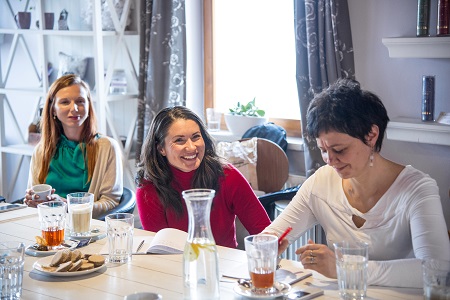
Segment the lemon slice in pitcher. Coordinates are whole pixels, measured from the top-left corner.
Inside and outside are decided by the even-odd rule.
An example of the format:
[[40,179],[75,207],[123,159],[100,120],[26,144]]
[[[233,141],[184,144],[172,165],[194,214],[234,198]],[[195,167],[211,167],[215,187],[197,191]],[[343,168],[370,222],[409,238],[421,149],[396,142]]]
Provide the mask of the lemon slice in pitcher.
[[197,244],[191,243],[187,243],[186,245],[187,251],[185,251],[185,256],[187,253],[187,257],[189,261],[193,261],[198,259],[199,253],[199,245]]

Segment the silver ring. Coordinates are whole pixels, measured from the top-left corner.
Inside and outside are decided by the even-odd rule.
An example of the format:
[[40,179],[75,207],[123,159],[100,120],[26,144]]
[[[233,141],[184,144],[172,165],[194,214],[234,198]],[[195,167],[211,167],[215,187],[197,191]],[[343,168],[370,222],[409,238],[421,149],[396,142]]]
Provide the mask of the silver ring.
[[310,264],[313,264],[314,262],[314,256],[310,256]]
[[314,257],[313,252],[313,250],[310,250],[310,256],[313,257]]

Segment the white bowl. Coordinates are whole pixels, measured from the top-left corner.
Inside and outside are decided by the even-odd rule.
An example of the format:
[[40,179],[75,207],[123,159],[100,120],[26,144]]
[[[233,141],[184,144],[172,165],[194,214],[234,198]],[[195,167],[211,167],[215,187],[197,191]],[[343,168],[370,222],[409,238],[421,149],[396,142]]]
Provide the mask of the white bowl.
[[264,124],[268,122],[268,118],[266,117],[253,117],[237,115],[233,115],[228,113],[224,115],[225,119],[225,122],[228,128],[234,136],[235,135],[241,137],[250,128],[255,126]]

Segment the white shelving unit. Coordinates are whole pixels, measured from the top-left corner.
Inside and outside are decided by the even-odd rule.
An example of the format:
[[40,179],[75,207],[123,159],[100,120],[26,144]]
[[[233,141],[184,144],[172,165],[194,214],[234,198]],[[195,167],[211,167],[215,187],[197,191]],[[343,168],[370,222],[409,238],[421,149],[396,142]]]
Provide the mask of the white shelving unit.
[[[12,0],[6,0],[2,7],[6,7],[12,20],[11,25],[0,29],[0,38],[11,40],[8,56],[0,56],[0,102],[0,194],[9,199],[14,189],[22,188],[24,192],[26,187],[17,187],[16,185],[20,168],[29,166],[29,157],[35,147],[26,143],[28,131],[20,121],[25,117],[28,121],[25,126],[30,124],[33,117],[43,103],[50,84],[48,70],[46,66],[50,60],[57,69],[57,53],[61,52],[93,58],[95,73],[95,86],[92,93],[98,118],[99,131],[116,139],[122,147],[125,179],[129,185],[133,185],[133,163],[129,158],[132,146],[137,115],[137,110],[132,108],[137,106],[137,86],[138,74],[136,68],[139,55],[139,38],[138,34],[139,22],[139,1],[125,0],[121,17],[115,13],[113,0],[107,0],[115,30],[108,31],[102,30],[102,0],[74,1],[70,0],[28,0],[20,2],[22,12],[33,4],[33,20],[43,20],[44,12],[55,12],[55,24],[53,30],[43,29],[42,25],[36,30],[33,21],[30,29],[17,29],[14,20],[18,4]],[[92,4],[92,27],[82,26],[69,26],[69,30],[58,30],[58,19],[61,8],[67,8],[72,22],[82,22],[79,12],[88,1]],[[109,94],[109,88],[114,70],[119,68],[126,70],[128,89],[128,94]],[[31,73],[35,75],[34,81],[12,82],[10,75],[16,60],[21,60],[21,65],[28,61],[27,76]],[[7,161],[10,154],[21,156],[15,170],[7,170]],[[29,98],[30,102],[19,110],[13,104],[20,98]],[[12,144],[7,141],[6,133],[17,132],[17,142]],[[114,113],[116,105],[122,115],[118,118]],[[126,136],[126,143],[122,146],[121,136]],[[125,107],[130,111],[124,112],[119,106]],[[127,25],[128,18],[133,21]]]
[[[450,126],[433,122],[423,122],[419,119],[401,117],[397,117],[390,121],[387,128],[387,139],[411,142],[434,144],[450,146]],[[390,38],[383,38],[382,43],[389,49],[389,57],[394,58],[442,58],[446,59],[450,58],[450,36],[445,36],[441,37],[412,37]]]

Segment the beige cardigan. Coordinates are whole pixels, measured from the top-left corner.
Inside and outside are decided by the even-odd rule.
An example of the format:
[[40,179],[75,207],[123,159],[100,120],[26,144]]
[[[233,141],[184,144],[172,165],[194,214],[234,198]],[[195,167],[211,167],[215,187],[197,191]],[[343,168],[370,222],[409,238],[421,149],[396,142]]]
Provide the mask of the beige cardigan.
[[[88,192],[93,193],[95,201],[93,211],[93,218],[115,207],[119,204],[120,198],[123,192],[123,174],[122,155],[117,141],[106,136],[102,136],[98,139],[99,151],[91,182]],[[42,148],[39,143],[35,149],[31,159],[28,183],[29,190],[34,185],[39,184],[38,179],[38,168],[35,167],[42,161]],[[56,195],[59,191],[55,191]]]

